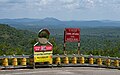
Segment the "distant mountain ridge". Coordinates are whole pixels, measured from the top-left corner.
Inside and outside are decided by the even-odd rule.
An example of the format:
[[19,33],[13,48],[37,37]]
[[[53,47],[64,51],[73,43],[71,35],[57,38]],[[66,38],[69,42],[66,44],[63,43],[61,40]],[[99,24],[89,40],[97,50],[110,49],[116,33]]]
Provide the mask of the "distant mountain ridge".
[[0,19],[0,23],[3,24],[9,24],[11,26],[22,29],[29,29],[33,28],[31,29],[40,28],[46,28],[53,29],[58,28],[73,27],[78,27],[76,28],[80,27],[78,28],[94,27],[120,27],[120,21],[115,21],[105,20],[101,21],[97,20],[87,21],[61,21],[55,18],[49,17],[42,19],[33,19],[27,18],[13,19]]

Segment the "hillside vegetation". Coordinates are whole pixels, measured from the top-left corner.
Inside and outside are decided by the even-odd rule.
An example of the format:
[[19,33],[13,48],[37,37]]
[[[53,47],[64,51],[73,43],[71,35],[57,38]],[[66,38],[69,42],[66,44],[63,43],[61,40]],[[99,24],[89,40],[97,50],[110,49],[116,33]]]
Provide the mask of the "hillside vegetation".
[[33,37],[34,39],[36,35],[37,34],[29,31],[23,30],[18,30],[14,28],[4,24],[0,24],[0,55],[7,54],[16,54],[29,53],[27,52],[31,51],[31,45],[32,47],[31,41],[32,43]]
[[[81,48],[80,46],[81,53],[86,54],[102,55],[109,56],[120,56],[119,52],[120,54],[120,28],[112,27],[114,28],[110,27],[109,28],[107,27],[104,28],[89,28],[81,29]],[[68,43],[67,41],[66,50],[69,52],[67,53],[72,53],[76,51],[77,49],[77,43]],[[61,35],[62,32],[63,34],[63,31],[59,32],[61,31],[57,31],[60,33],[59,35],[56,31],[56,35],[53,35],[56,37],[56,41],[58,45],[61,44],[63,45],[63,35]],[[62,49],[64,48],[60,48],[60,50]]]
[[[80,52],[83,54],[90,54],[99,55],[120,57],[120,28],[118,27],[105,27],[103,28],[82,28],[81,31],[81,43]],[[7,54],[7,55],[14,54],[30,54],[32,53],[32,49],[33,45],[36,41],[37,35],[36,33],[25,30],[19,30],[4,24],[0,24],[0,55]],[[50,38],[50,42],[54,45],[53,52],[55,54],[62,54],[63,52],[63,30],[65,29],[61,28],[58,28],[60,29],[50,29],[51,34]],[[77,43],[68,43],[67,41],[66,45],[66,49],[70,55],[71,54],[76,53],[77,49]]]

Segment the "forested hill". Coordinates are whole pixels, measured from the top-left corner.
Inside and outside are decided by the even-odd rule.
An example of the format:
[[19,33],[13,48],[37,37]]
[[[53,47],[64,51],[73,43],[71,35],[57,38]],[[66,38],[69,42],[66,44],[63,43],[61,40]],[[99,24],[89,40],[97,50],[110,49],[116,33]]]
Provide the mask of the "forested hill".
[[31,45],[32,47],[31,43],[33,39],[34,37],[35,39],[36,33],[30,32],[31,31],[22,30],[18,30],[14,28],[4,24],[0,24],[0,55],[3,54],[15,54],[13,53],[17,54],[21,54],[26,52],[24,51],[30,51],[31,49]]
[[[83,54],[91,54],[95,55],[110,56],[115,56],[120,57],[120,28],[118,27],[107,28],[109,27],[105,28],[89,28],[81,29],[81,40],[80,52]],[[35,40],[37,36],[37,34],[36,33],[24,30],[19,30],[4,24],[0,24],[0,55],[7,54],[7,55],[16,54],[20,54],[20,55],[24,53],[24,54],[28,54],[32,53],[32,49],[33,43],[34,45],[36,41]],[[55,29],[50,30],[51,34],[51,36],[49,40],[54,46],[53,49],[53,54],[62,54],[63,52],[63,29],[59,29],[53,28]],[[77,48],[77,43],[68,43],[67,41],[66,45],[66,49],[69,54],[72,54],[76,52]],[[53,33],[54,30],[54,35]]]

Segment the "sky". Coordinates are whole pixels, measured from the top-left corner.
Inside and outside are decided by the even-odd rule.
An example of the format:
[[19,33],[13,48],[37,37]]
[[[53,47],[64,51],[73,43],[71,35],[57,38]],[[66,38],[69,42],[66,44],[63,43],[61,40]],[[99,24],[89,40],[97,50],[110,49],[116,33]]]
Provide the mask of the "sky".
[[19,18],[33,18],[40,19],[48,17],[51,17],[56,18],[60,20],[111,20],[120,21],[120,0],[0,0],[0,19],[7,18],[12,18],[10,19]]

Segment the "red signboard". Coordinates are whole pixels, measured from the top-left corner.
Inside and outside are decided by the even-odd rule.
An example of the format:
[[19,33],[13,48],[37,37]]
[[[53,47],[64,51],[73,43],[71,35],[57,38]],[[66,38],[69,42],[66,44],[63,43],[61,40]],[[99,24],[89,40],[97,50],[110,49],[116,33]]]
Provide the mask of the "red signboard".
[[64,35],[65,33],[64,39],[66,43],[66,41],[69,42],[79,42],[80,40],[80,28],[65,28],[65,32]]
[[36,52],[47,51],[51,51],[53,47],[51,46],[34,46],[34,51]]

